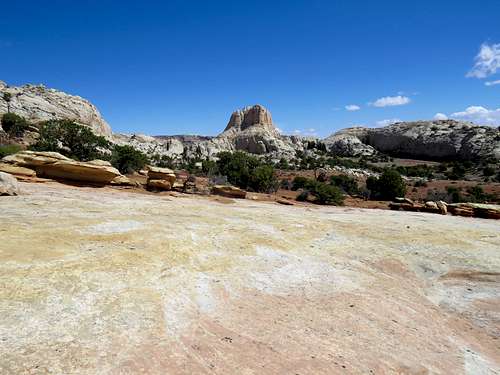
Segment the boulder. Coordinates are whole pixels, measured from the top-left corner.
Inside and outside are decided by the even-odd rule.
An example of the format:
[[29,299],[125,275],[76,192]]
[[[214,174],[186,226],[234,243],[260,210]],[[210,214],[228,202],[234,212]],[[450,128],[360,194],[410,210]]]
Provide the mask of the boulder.
[[294,202],[287,199],[281,198],[280,198],[275,201],[278,203],[284,205],[295,205],[295,203]]
[[394,200],[394,202],[401,203],[409,204],[410,205],[414,205],[415,202],[412,200],[408,198],[404,197],[396,197]]
[[42,166],[48,164],[54,163],[60,161],[70,161],[73,160],[56,152],[49,152],[27,151],[22,151],[15,154],[9,155],[3,158],[2,162],[28,168],[35,169],[35,167]]
[[107,184],[114,180],[116,177],[121,176],[120,172],[115,168],[106,166],[98,166],[84,162],[70,161],[61,161],[36,167],[36,176],[48,178],[86,182],[101,184]]
[[116,177],[112,180],[110,182],[111,185],[122,186],[137,186],[137,183],[131,180],[128,177],[121,175]]
[[449,210],[453,215],[472,217],[476,217],[490,219],[500,219],[500,205],[489,204],[469,203],[459,203],[447,205]]
[[436,209],[437,211],[438,207],[438,206],[436,202],[432,201],[428,201],[424,203],[427,208]]
[[171,186],[173,185],[176,179],[176,176],[173,170],[166,168],[155,167],[151,166],[148,171],[147,176],[148,176],[148,180],[165,180],[169,182]]
[[4,157],[1,162],[17,167],[29,168],[36,171],[36,175],[39,177],[86,182],[101,184],[108,184],[117,177],[121,175],[119,171],[113,167],[107,162],[102,161],[84,162],[75,161],[60,154],[55,152],[46,152],[22,151],[15,154]]
[[231,198],[235,198],[244,199],[246,198],[246,191],[236,187],[228,185],[215,185],[212,189],[212,194],[220,195],[223,196]]
[[168,180],[160,179],[148,179],[147,184],[148,189],[154,191],[168,191],[172,189],[172,185]]
[[32,169],[14,165],[0,162],[0,171],[3,172],[15,175],[26,177],[34,177],[36,176],[36,172]]
[[446,215],[447,213],[447,203],[443,201],[437,201],[436,203],[438,208],[439,208],[441,214]]
[[18,183],[16,178],[10,174],[4,172],[0,172],[0,196],[11,196],[18,195],[20,192]]

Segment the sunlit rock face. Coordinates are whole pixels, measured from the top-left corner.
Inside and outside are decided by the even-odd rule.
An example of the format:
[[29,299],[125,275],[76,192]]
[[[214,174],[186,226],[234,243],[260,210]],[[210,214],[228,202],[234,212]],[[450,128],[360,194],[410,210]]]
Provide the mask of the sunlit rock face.
[[277,159],[282,157],[289,158],[294,157],[296,152],[304,150],[306,139],[299,137],[283,136],[274,125],[270,111],[261,105],[254,105],[233,112],[224,131],[215,137],[190,136],[185,135],[148,137],[143,135],[134,135],[114,134],[114,141],[120,144],[130,144],[144,152],[150,154],[155,153],[175,158],[186,157],[205,157],[212,158],[221,151],[244,151],[258,155],[267,155]]
[[363,128],[363,127],[344,129],[325,139],[325,143],[332,152],[337,152],[344,156],[352,156],[369,155],[378,152],[386,153],[393,156],[435,160],[474,160],[495,158],[500,160],[500,132],[498,128],[487,126],[481,126],[466,122],[451,120],[436,120],[432,121],[399,122],[382,128]]
[[[81,97],[72,95],[53,89],[48,88],[43,85],[26,85],[18,87],[9,86],[4,82],[0,82],[0,115],[7,112],[8,110],[27,119],[32,122],[39,122],[54,119],[70,119],[82,125],[88,126],[97,134],[109,137],[112,133],[111,128],[101,115],[95,106],[87,100]],[[4,93],[10,94],[11,98],[10,102],[2,100]]]

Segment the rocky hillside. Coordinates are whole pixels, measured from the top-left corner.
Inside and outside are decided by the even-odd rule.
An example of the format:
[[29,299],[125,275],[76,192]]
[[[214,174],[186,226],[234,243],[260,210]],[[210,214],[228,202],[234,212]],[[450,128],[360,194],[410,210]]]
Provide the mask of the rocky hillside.
[[[71,119],[83,125],[89,126],[95,133],[109,137],[112,133],[110,127],[101,115],[95,106],[88,101],[78,96],[73,96],[57,90],[47,88],[42,85],[26,85],[18,87],[9,86],[4,82],[0,81],[0,115],[7,112],[8,110],[26,118],[32,122],[39,122],[52,119]],[[10,102],[3,99],[5,93],[10,94]]]
[[212,157],[222,151],[233,151],[240,150],[259,155],[265,154],[275,158],[286,157],[293,157],[296,150],[304,150],[306,141],[303,137],[287,136],[281,135],[273,124],[272,117],[269,111],[261,105],[255,105],[233,112],[225,129],[222,133],[215,137],[185,136],[159,136],[155,137],[133,134],[134,135],[115,134],[113,138],[118,144],[130,144],[148,154],[154,154],[165,155],[173,158],[190,157]]
[[[0,115],[9,110],[34,122],[52,119],[71,119],[81,124],[91,127],[97,134],[106,136],[118,144],[129,144],[151,156],[156,154],[176,159],[181,159],[197,157],[210,158],[222,151],[232,151],[241,150],[260,155],[265,155],[275,159],[295,157],[297,151],[305,151],[308,139],[302,137],[281,135],[275,127],[269,110],[259,104],[233,112],[223,132],[215,137],[181,135],[173,136],[152,136],[136,134],[114,134],[95,106],[85,99],[42,86],[26,85],[19,87],[10,87],[0,80]],[[496,128],[451,120],[403,122],[380,128],[350,128],[342,130],[323,140],[329,150],[340,156],[368,156],[381,152],[392,156],[434,160],[451,159],[469,160],[491,158],[500,159],[500,131]],[[4,100],[4,94],[9,94],[10,100]]]
[[369,155],[380,152],[399,157],[442,160],[450,159],[471,160],[475,159],[492,158],[500,159],[500,133],[498,129],[487,126],[478,126],[471,123],[451,120],[401,122],[382,128],[351,128],[340,131],[325,139],[325,143],[331,151],[344,156],[352,156]]

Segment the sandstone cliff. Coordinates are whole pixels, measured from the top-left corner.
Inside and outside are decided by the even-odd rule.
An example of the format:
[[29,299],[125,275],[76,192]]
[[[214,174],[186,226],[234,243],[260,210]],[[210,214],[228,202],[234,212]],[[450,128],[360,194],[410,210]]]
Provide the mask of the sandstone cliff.
[[268,155],[274,158],[293,157],[296,150],[304,150],[306,141],[303,137],[287,136],[281,135],[273,124],[272,117],[269,111],[261,105],[255,105],[233,112],[225,129],[222,133],[215,137],[185,136],[163,136],[153,137],[135,134],[131,135],[119,134],[114,135],[114,141],[120,144],[129,144],[150,155],[154,154],[165,155],[173,158],[192,157],[213,157],[221,151],[233,151],[240,150],[255,154]]
[[[97,134],[109,137],[112,135],[111,128],[103,118],[95,106],[85,99],[78,96],[70,95],[54,89],[49,89],[42,85],[26,85],[18,87],[11,87],[0,80],[0,115],[7,112],[9,107],[10,111],[24,117],[34,123],[52,119],[70,119],[76,122],[90,127]],[[9,103],[2,99],[5,92],[11,94],[11,99]]]
[[500,159],[500,133],[498,128],[475,125],[471,123],[452,120],[438,120],[434,121],[401,122],[382,128],[351,128],[340,131],[325,139],[325,143],[331,151],[347,156],[369,155],[379,151],[393,156],[436,160],[451,159],[470,160],[488,158]]

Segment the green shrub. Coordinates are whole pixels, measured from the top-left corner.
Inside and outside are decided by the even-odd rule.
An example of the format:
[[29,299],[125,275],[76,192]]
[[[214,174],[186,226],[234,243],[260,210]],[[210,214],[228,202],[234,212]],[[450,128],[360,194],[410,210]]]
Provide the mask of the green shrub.
[[493,176],[495,174],[495,170],[494,168],[490,166],[486,166],[483,170],[483,175],[487,177]]
[[433,178],[434,176],[434,168],[431,167],[425,164],[421,165],[411,166],[400,166],[396,167],[396,170],[401,174],[410,177],[416,177]]
[[344,197],[341,191],[338,187],[334,186],[324,183],[320,183],[316,183],[314,189],[310,192],[317,198],[317,202],[321,204],[336,205],[342,205],[343,203]]
[[49,120],[42,124],[38,141],[29,148],[36,151],[55,151],[74,159],[82,161],[87,161],[100,158],[107,158],[104,151],[110,148],[110,144],[104,137],[94,134],[90,128],[77,124],[70,120]]
[[350,195],[354,195],[359,193],[359,188],[357,183],[355,179],[346,175],[335,175],[330,177],[330,183],[332,186],[336,186],[341,189],[345,193]]
[[19,145],[15,144],[12,144],[8,145],[0,145],[0,159],[8,155],[14,154],[20,151],[21,149],[21,147]]
[[309,193],[308,191],[303,191],[299,193],[296,198],[297,201],[306,201],[308,199]]
[[166,155],[155,154],[151,156],[151,163],[158,167],[174,169],[175,165],[173,158]]
[[386,169],[378,179],[372,176],[367,179],[367,189],[370,190],[370,196],[372,199],[391,200],[397,197],[401,197],[405,195],[406,191],[406,186],[399,172],[393,169]]
[[309,180],[308,178],[300,176],[295,176],[297,177],[294,177],[291,190],[295,191],[299,189],[303,189],[305,187]]
[[1,123],[3,130],[7,133],[12,137],[21,137],[30,124],[22,117],[13,113],[5,113],[1,119]]
[[313,180],[298,176],[294,180],[292,191],[296,187],[303,190],[297,197],[296,199],[300,201],[304,201],[308,199],[311,194],[314,198],[314,202],[319,204],[334,205],[342,205],[344,200],[344,196],[342,192],[339,187],[331,185],[326,183]]
[[257,167],[251,171],[248,183],[248,188],[254,191],[261,192],[270,193],[276,191],[279,185],[278,181],[274,174],[274,168],[269,165],[264,165]]
[[111,164],[116,168],[123,174],[130,173],[142,169],[148,161],[148,159],[146,155],[140,151],[131,146],[127,145],[119,146],[120,145],[115,145],[112,151]]
[[464,199],[463,198],[460,189],[455,187],[449,186],[446,188],[449,198],[450,199],[446,200],[452,203],[456,203],[463,202]]
[[448,179],[453,180],[461,180],[465,178],[465,175],[469,167],[469,163],[463,162],[465,163],[453,162],[451,171],[446,172],[445,174]]
[[259,159],[244,152],[238,151],[233,153],[229,152],[222,152],[217,155],[218,159],[216,163],[218,172],[222,175],[227,177],[227,180],[234,185],[244,189],[250,189],[259,192],[268,192],[275,191],[279,185],[274,173],[274,168],[270,165],[262,163]]

